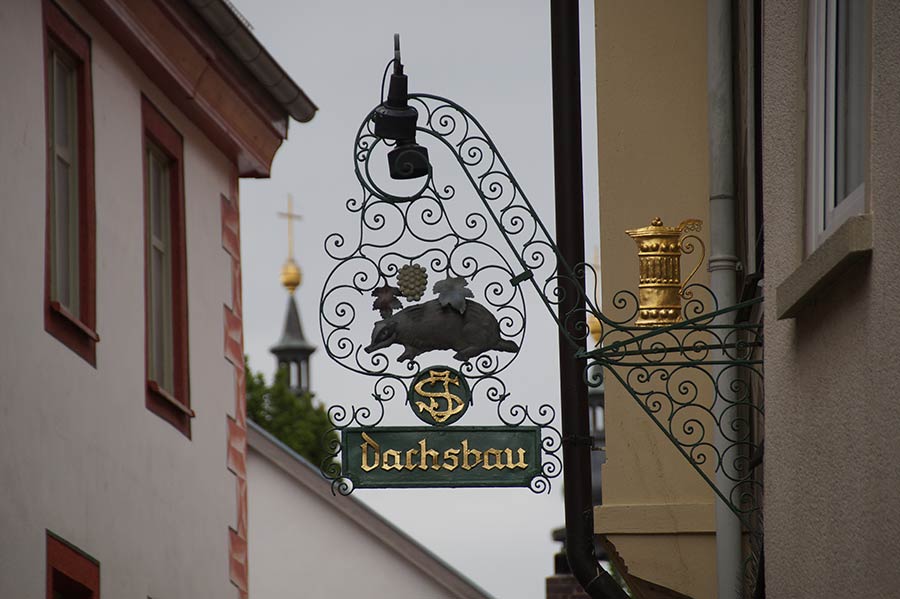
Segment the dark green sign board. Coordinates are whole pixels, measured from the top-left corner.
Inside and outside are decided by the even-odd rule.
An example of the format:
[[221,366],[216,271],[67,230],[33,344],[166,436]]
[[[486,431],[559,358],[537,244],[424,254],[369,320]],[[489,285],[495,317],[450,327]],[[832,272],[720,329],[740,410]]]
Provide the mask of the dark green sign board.
[[390,427],[348,428],[342,431],[342,474],[353,481],[355,488],[462,487],[527,487],[534,476],[541,472],[540,427],[472,427],[454,426],[445,428],[425,427]]

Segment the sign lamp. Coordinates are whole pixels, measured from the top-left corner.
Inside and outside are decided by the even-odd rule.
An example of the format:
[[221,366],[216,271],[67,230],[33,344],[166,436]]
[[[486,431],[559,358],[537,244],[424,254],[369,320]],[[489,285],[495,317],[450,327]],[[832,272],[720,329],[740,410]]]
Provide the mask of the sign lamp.
[[391,178],[400,180],[420,178],[427,175],[430,167],[427,149],[416,143],[416,124],[418,117],[418,111],[408,104],[408,82],[401,63],[399,35],[394,35],[394,48],[393,71],[390,79],[388,96],[374,111],[374,132],[377,137],[395,142],[397,146],[388,153],[388,165]]

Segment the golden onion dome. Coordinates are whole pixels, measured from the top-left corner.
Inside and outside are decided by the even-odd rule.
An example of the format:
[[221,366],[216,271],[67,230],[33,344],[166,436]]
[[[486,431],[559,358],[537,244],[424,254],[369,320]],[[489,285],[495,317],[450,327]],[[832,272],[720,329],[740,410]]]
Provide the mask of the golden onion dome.
[[302,274],[300,269],[293,258],[288,258],[281,269],[280,278],[282,285],[292,294],[302,281]]

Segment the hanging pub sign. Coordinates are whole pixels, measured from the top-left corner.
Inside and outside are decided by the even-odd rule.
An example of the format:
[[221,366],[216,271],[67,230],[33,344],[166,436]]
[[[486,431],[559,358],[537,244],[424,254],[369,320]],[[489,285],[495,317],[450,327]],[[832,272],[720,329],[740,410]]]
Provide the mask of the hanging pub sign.
[[[749,530],[762,486],[752,464],[761,453],[756,432],[764,416],[752,395],[762,384],[762,321],[749,319],[762,301],[761,295],[724,307],[710,288],[693,278],[704,258],[682,280],[681,257],[699,247],[705,255],[698,219],[690,219],[673,228],[656,219],[648,226],[626,231],[636,241],[640,268],[637,294],[625,289],[612,294],[606,315],[597,307],[597,272],[591,265],[567,262],[484,128],[466,109],[448,99],[430,94],[408,94],[396,36],[388,94],[364,119],[354,140],[354,168],[362,193],[344,204],[354,221],[347,238],[340,231],[327,236],[324,250],[337,263],[325,281],[320,301],[320,328],[326,353],[349,372],[372,380],[372,393],[328,410],[337,435],[328,435],[330,456],[321,465],[334,493],[349,494],[356,488],[438,487],[526,487],[535,492],[549,492],[552,479],[561,475],[563,437],[556,425],[556,411],[529,388],[528,377],[545,378],[539,363],[524,373],[508,369],[520,353],[526,330],[525,288],[530,288],[550,313],[574,357],[584,361],[583,382],[595,388],[603,384],[603,372],[624,389]],[[577,463],[594,439],[578,432],[568,411],[565,440]],[[459,172],[434,171],[431,154],[450,154]],[[414,422],[417,426],[399,426],[384,422],[388,409]],[[487,423],[473,421],[475,403],[497,414]],[[428,148],[418,143],[417,136],[432,142]],[[412,413],[391,409],[403,403]]]
[[[363,195],[344,204],[354,221],[347,233],[337,232],[326,237],[325,251],[336,264],[325,282],[320,302],[320,327],[327,354],[350,373],[371,379],[372,390],[349,405],[333,405],[328,412],[341,441],[334,441],[322,468],[335,493],[348,494],[357,488],[454,487],[524,487],[536,492],[549,492],[551,479],[561,474],[561,435],[555,425],[556,411],[550,404],[528,405],[538,397],[520,398],[528,383],[519,375],[516,389],[508,388],[503,376],[520,352],[526,331],[526,305],[522,287],[536,286],[535,275],[544,269],[543,281],[553,280],[557,259],[554,246],[545,242],[532,208],[484,132],[468,112],[448,100],[426,95],[408,95],[399,57],[394,60],[387,96],[361,123],[354,145],[354,167]],[[428,149],[416,141],[422,133],[434,142],[432,152],[448,148],[462,168],[456,179],[449,172],[438,184],[433,174]],[[455,194],[457,182],[473,185],[474,194]],[[412,427],[386,421],[388,416],[417,423]]]
[[[353,408],[349,421],[343,407],[331,412],[341,436],[339,477],[336,460],[327,462],[323,471],[339,482],[335,489],[430,487],[535,487],[542,491],[547,478],[543,463],[542,426],[529,417],[526,406],[512,407],[512,413],[527,416],[498,426],[458,426],[474,399],[465,371],[501,405],[509,397],[497,374],[517,356],[524,327],[513,315],[524,317],[524,302],[507,275],[505,299],[487,307],[477,300],[465,277],[457,275],[452,257],[457,245],[438,262],[443,278],[431,287],[436,298],[419,302],[427,290],[428,271],[419,264],[405,264],[389,271],[398,273],[393,278],[378,270],[378,283],[395,278],[396,284],[381,284],[370,291],[372,311],[376,314],[367,345],[352,340],[350,326],[335,328],[337,343],[325,346],[340,362],[353,357],[353,367],[377,378],[374,399],[381,410],[388,400],[405,396],[410,412],[427,426],[382,426],[380,415],[371,424],[371,407]],[[404,375],[402,368],[417,368],[420,355],[446,350],[460,364],[458,368],[442,364],[427,365],[412,376]],[[323,300],[323,306],[333,305],[339,313],[351,313],[346,299],[334,305]],[[371,280],[377,276],[364,270],[365,280],[353,274],[350,281]],[[347,292],[346,285],[337,285],[325,294]],[[494,271],[477,268],[471,279],[479,281],[478,274]],[[492,278],[484,285],[498,291],[498,283]],[[337,354],[331,350],[352,347],[353,352]],[[396,248],[403,243],[392,246],[392,258],[403,255]],[[505,329],[519,333],[512,337],[505,334]],[[401,367],[392,375],[391,364]],[[502,315],[499,321],[493,310]],[[327,325],[334,321],[322,318]]]
[[414,414],[432,427],[409,427],[347,428],[342,433],[342,471],[351,474],[356,488],[373,487],[526,486],[541,471],[540,432],[539,427],[448,427],[465,414],[472,398],[464,376],[449,366],[428,367],[411,380],[407,401]]
[[372,429],[350,428],[343,430],[343,468],[352,478],[357,488],[420,487],[527,486],[541,470],[540,436],[538,427],[452,427],[438,430],[421,427],[381,427]]

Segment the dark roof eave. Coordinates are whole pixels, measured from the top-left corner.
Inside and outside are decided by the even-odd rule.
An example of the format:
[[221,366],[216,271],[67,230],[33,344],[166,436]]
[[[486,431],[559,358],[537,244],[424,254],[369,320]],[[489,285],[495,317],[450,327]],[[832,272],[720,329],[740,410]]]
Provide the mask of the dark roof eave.
[[310,122],[318,109],[301,88],[296,84],[252,33],[244,21],[225,0],[187,0],[188,4],[200,15],[222,42],[248,70],[260,85],[275,102],[286,110],[291,117],[300,122]]

